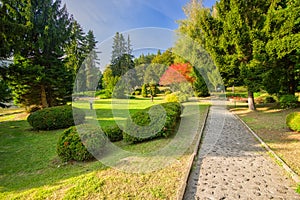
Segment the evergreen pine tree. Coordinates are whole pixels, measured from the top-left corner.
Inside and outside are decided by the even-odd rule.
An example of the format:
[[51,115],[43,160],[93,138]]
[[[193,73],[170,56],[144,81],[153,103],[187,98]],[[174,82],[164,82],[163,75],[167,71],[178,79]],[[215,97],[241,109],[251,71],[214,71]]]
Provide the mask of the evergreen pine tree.
[[[17,102],[21,103],[26,106],[34,104],[41,105],[44,107],[53,106],[66,103],[72,92],[72,86],[73,82],[72,75],[64,64],[63,59],[65,54],[64,49],[69,38],[71,30],[71,22],[65,6],[61,7],[61,0],[54,1],[50,0],[38,0],[23,4],[21,10],[25,10],[25,12],[19,12],[23,19],[26,19],[27,28],[25,35],[23,33],[22,48],[14,52],[14,64],[9,67],[8,71],[9,83],[12,88],[16,98]],[[23,21],[20,22],[16,21],[16,23],[23,23]]]

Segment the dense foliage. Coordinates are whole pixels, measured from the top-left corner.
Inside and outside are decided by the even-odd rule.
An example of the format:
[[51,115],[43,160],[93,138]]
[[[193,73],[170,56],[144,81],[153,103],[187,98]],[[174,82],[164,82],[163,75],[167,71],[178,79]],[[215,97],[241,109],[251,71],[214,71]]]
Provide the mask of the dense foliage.
[[279,101],[281,108],[293,108],[297,107],[298,103],[298,97],[294,95],[284,95],[280,97]]
[[281,95],[286,94],[294,94],[296,86],[299,85],[299,34],[300,2],[292,0],[282,1],[238,0],[233,0],[229,1],[223,0],[218,1],[213,9],[204,8],[199,1],[194,0],[184,8],[188,19],[180,21],[180,32],[187,35],[206,49],[209,53],[221,74],[224,81],[225,86],[242,85],[246,86],[248,90],[248,100],[249,109],[255,110],[254,97],[253,93],[263,88],[271,94]]
[[11,91],[6,82],[0,78],[0,102],[7,102],[11,100]]
[[123,138],[123,132],[118,125],[114,125],[112,126],[108,126],[103,128],[103,131],[104,133],[108,138],[111,142],[121,141]]
[[183,92],[180,91],[176,92],[169,94],[166,95],[165,100],[167,102],[175,102],[182,103],[188,101],[189,95],[184,93],[184,92]]
[[[180,118],[182,106],[178,103],[162,103],[164,104],[155,105],[149,108],[140,111],[131,116],[131,119],[127,120],[123,134],[124,141],[128,143],[136,143],[149,140],[160,137],[169,137],[175,131],[177,123]],[[161,109],[165,109],[165,114],[160,114]],[[159,121],[165,119],[165,123],[163,124]],[[151,119],[152,116],[152,121]]]
[[[97,156],[101,154],[104,147],[106,143],[106,137],[102,133],[100,128],[84,124],[77,126],[73,126],[65,130],[60,137],[57,144],[57,153],[61,160],[65,162],[73,160],[78,161],[85,161],[89,160],[94,159],[93,154],[97,154]],[[77,132],[80,131],[80,133]]]
[[[66,104],[66,102],[71,100],[71,96],[75,77],[86,59],[81,79],[83,82],[76,82],[76,89],[81,90],[95,88],[91,81],[96,79],[100,71],[96,69],[95,64],[97,59],[96,54],[91,55],[92,50],[94,50],[96,42],[91,30],[86,36],[79,24],[68,13],[66,7],[61,5],[61,0],[45,0],[29,1],[19,0],[15,1],[5,0],[1,2],[0,10],[1,20],[1,34],[0,38],[1,46],[1,53],[0,58],[5,59],[13,57],[13,63],[7,67],[1,66],[1,74],[7,82],[12,91],[16,103],[23,106],[39,105],[43,108]],[[87,56],[91,59],[86,60]]]
[[67,128],[74,125],[74,121],[78,124],[83,123],[85,119],[85,114],[82,110],[75,108],[72,109],[72,106],[68,105],[64,105],[66,106],[60,106],[47,108],[40,110],[37,111],[30,114],[27,119],[28,123],[36,130],[52,130],[56,129]]
[[176,83],[186,82],[190,82],[193,83],[194,81],[194,77],[192,77],[192,70],[193,70],[192,66],[188,63],[177,63],[179,64],[174,64],[170,66],[162,76],[159,83],[161,85],[170,85]]
[[289,114],[286,118],[286,123],[288,127],[292,130],[299,132],[300,132],[300,112],[296,112]]

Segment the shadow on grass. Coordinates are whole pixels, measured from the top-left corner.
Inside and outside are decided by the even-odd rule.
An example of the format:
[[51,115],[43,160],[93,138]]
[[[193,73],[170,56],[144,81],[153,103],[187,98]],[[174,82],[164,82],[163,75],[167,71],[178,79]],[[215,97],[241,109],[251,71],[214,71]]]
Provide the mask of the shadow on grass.
[[[107,169],[107,167],[97,161],[82,163],[73,162],[66,164],[60,162],[56,154],[56,145],[59,137],[63,130],[47,131],[32,131],[27,121],[23,120],[19,121],[8,121],[0,124],[0,175],[0,192],[9,192],[27,190],[45,186],[50,187],[60,185],[69,186],[67,180],[73,178],[88,174],[95,171],[99,171]],[[173,137],[165,139],[163,138],[143,143],[132,145],[128,145],[121,142],[118,145],[128,151],[138,152],[142,152],[142,153],[156,150],[168,144],[174,139],[175,135]],[[106,113],[109,117],[109,109],[100,109],[95,111],[100,114],[99,118],[104,117],[101,114]],[[141,109],[134,109],[129,112],[136,112]],[[112,118],[109,123],[115,123]],[[177,155],[171,151],[170,151],[172,155]]]
[[55,185],[67,179],[91,172],[97,170],[105,169],[106,167],[99,162],[76,163],[66,164],[60,162],[56,154],[56,145],[59,136],[63,130],[47,131],[32,131],[27,121],[23,120],[19,121],[14,121],[2,122],[0,125],[0,174],[0,192],[20,191],[49,185]]

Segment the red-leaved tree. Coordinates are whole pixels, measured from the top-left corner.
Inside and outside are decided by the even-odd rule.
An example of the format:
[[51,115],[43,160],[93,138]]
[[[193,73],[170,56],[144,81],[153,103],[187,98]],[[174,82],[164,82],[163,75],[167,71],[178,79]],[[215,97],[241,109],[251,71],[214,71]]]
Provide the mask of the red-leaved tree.
[[188,82],[192,83],[196,80],[195,79],[192,75],[193,70],[192,66],[188,63],[178,63],[170,66],[165,72],[160,79],[159,85],[170,85],[175,83]]

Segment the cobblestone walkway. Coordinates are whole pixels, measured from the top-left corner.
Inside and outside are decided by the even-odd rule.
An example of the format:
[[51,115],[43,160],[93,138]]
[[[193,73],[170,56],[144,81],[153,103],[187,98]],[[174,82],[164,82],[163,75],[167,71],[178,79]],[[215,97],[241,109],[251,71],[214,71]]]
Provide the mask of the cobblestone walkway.
[[275,161],[270,158],[267,153],[254,138],[251,134],[234,115],[221,106],[212,106],[209,114],[204,132],[204,137],[196,160],[192,171],[190,175],[188,185],[185,192],[184,200],[201,199],[253,199],[296,199],[300,200],[300,197],[291,186],[294,184],[279,166],[274,163]]

